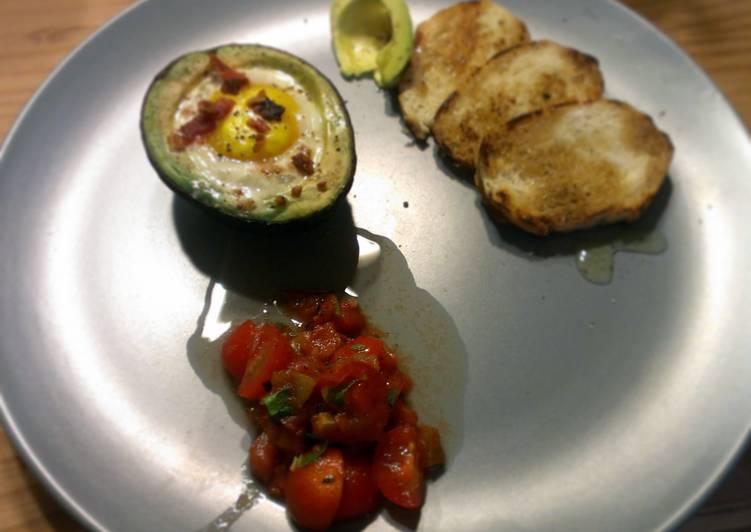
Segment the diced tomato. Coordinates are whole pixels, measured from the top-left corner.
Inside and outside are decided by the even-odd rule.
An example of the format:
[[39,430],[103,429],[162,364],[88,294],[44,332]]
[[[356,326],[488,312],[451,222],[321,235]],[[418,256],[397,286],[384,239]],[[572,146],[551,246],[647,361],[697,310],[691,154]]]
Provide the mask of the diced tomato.
[[339,300],[335,294],[302,294],[291,292],[284,295],[282,302],[286,312],[303,323],[303,326],[318,325],[332,321],[340,310]]
[[412,380],[403,372],[398,369],[386,377],[387,388],[390,390],[394,390],[401,394],[406,394],[412,389]]
[[319,382],[325,400],[331,408],[338,410],[335,414],[326,412],[313,417],[313,433],[318,437],[327,439],[332,442],[351,443],[377,441],[384,429],[388,421],[390,410],[387,403],[385,380],[380,373],[367,364],[352,360],[344,360],[334,365],[332,369],[320,377]]
[[335,520],[344,520],[363,516],[376,510],[379,504],[380,494],[373,478],[371,462],[369,456],[350,452],[344,454],[344,480],[341,500],[335,516]]
[[333,321],[338,313],[340,312],[340,305],[337,296],[334,294],[327,294],[323,299],[319,306],[318,313],[314,318],[313,322],[317,324],[321,324]]
[[388,373],[396,371],[398,367],[398,361],[395,355],[388,350],[385,344],[381,339],[371,336],[358,336],[337,350],[334,356],[335,359],[350,358],[357,360],[367,360],[367,357],[376,357],[378,361],[378,369]]
[[445,464],[445,454],[441,442],[440,434],[437,428],[425,425],[419,425],[418,429],[420,437],[421,453],[422,460],[421,465],[422,469],[427,469]]
[[223,345],[221,355],[224,368],[232,377],[238,381],[242,378],[246,368],[247,362],[250,357],[256,326],[252,321],[249,320],[244,322],[234,329]]
[[369,365],[358,361],[348,360],[341,360],[330,366],[328,370],[319,377],[319,386],[324,387],[336,387],[358,379],[367,379],[369,376],[378,373]]
[[270,495],[275,498],[280,499],[285,499],[286,484],[289,468],[287,464],[278,463],[274,468],[272,477],[267,487]]
[[334,318],[334,323],[338,331],[351,337],[360,334],[366,325],[366,321],[357,301],[351,298],[345,298],[340,301],[339,311]]
[[319,294],[304,294],[293,292],[288,292],[282,296],[282,304],[285,310],[289,315],[307,325],[312,322],[318,312],[320,304],[323,300],[323,296]]
[[392,372],[398,369],[398,359],[394,353],[388,350],[387,350],[380,359],[382,367],[385,372]]
[[401,399],[397,399],[391,413],[391,420],[394,425],[399,425],[403,424],[416,426],[418,419],[416,412],[405,404]]
[[238,395],[250,399],[260,399],[265,395],[264,384],[270,380],[274,372],[285,369],[295,355],[288,340],[277,327],[271,324],[264,323],[257,327],[254,337],[253,348],[238,389]]
[[273,392],[284,388],[290,391],[291,396],[288,400],[289,404],[299,410],[305,403],[314,391],[316,383],[315,379],[304,373],[290,369],[278,371],[273,374],[271,379]]
[[375,356],[380,360],[386,354],[386,349],[383,341],[372,336],[359,336],[348,342],[338,350],[335,355],[336,358],[350,358],[358,354],[367,354]]
[[417,428],[412,425],[400,425],[383,435],[376,448],[374,456],[373,471],[376,484],[386,498],[399,506],[410,509],[418,508],[423,504],[425,487],[424,476],[421,465],[419,434]]
[[304,356],[314,357],[319,360],[324,361],[331,357],[344,342],[342,336],[335,328],[331,322],[318,325],[308,331],[304,331],[298,335],[297,340],[301,351]]
[[320,361],[314,358],[301,356],[294,358],[287,368],[305,374],[317,380],[320,374],[325,371],[324,364]]
[[303,527],[315,530],[324,530],[332,524],[342,497],[344,478],[344,463],[342,453],[338,449],[330,448],[326,453],[307,466],[288,472],[285,489],[287,507],[294,521]]
[[266,433],[262,433],[252,442],[250,450],[250,466],[252,474],[265,485],[268,485],[272,478],[276,461],[277,450]]

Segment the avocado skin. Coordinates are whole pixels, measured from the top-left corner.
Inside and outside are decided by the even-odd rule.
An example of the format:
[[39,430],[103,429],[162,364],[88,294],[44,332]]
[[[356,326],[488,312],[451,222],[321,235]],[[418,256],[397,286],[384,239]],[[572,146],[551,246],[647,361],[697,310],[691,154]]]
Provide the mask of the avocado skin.
[[[191,52],[177,57],[156,74],[149,86],[142,101],[139,124],[143,144],[149,161],[162,182],[176,194],[210,215],[233,228],[256,232],[282,232],[304,228],[317,223],[326,218],[340,201],[346,201],[346,196],[352,187],[357,164],[354,133],[349,113],[337,88],[328,78],[315,67],[303,59],[280,49],[258,44],[229,43],[209,49]],[[308,68],[324,82],[339,106],[349,134],[349,171],[341,180],[343,184],[336,197],[324,207],[294,218],[282,220],[269,220],[253,217],[252,213],[240,212],[218,200],[203,200],[195,196],[176,182],[175,177],[166,170],[163,162],[148,140],[149,132],[144,117],[150,93],[156,83],[166,78],[175,65],[188,56],[195,54],[215,54],[223,49],[232,47],[251,48],[279,54]]]

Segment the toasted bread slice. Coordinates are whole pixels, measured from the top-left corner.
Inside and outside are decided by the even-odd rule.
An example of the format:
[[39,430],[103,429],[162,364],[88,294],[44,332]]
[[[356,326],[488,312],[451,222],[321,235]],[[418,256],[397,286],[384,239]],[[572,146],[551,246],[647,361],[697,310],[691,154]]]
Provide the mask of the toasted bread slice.
[[529,40],[529,35],[525,25],[504,8],[488,0],[480,0],[456,4],[437,13],[417,26],[412,57],[399,82],[399,101],[404,120],[415,136],[420,139],[427,138],[436,112],[442,103],[462,81],[499,51]]
[[602,96],[604,82],[596,59],[548,40],[522,44],[498,54],[467,79],[441,106],[435,118],[432,128],[432,133],[437,143],[457,163],[466,167],[474,167],[476,155],[483,137],[489,132],[517,117],[550,105],[571,102],[580,102],[598,99]]
[[622,102],[611,100],[600,100],[587,103],[564,104],[524,115],[510,122],[499,131],[486,136],[479,149],[475,180],[490,211],[527,231],[541,235],[556,231],[569,231],[617,221],[634,221],[644,212],[662,184],[673,154],[673,147],[668,136],[656,128],[651,118]]

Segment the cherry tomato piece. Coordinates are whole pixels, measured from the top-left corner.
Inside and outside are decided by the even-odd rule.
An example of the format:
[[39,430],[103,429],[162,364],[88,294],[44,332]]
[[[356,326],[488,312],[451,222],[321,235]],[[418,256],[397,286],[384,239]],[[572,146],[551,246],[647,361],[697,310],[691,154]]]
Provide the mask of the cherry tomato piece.
[[224,368],[232,377],[238,381],[242,378],[249,358],[250,358],[256,326],[252,321],[249,320],[244,322],[234,329],[223,345],[221,355]]
[[424,501],[425,484],[423,471],[421,465],[419,433],[416,427],[412,425],[399,425],[382,436],[375,450],[373,466],[373,473],[376,484],[383,495],[394,504],[409,509],[415,509],[421,507]]
[[265,395],[264,384],[270,380],[274,372],[285,369],[295,355],[288,339],[272,324],[265,323],[258,326],[255,332],[252,351],[248,361],[237,392],[241,397],[252,399],[260,399]]
[[377,338],[370,336],[358,336],[341,347],[335,354],[335,358],[350,358],[359,354],[366,354],[375,356],[380,360],[385,355],[386,351],[385,345],[383,341]]
[[266,433],[262,433],[252,442],[250,450],[250,466],[252,474],[265,485],[268,485],[272,477],[276,463],[277,449],[271,441]]
[[334,325],[338,331],[349,336],[355,336],[361,333],[366,324],[366,320],[360,308],[358,303],[355,299],[345,298],[340,303],[339,308],[339,312],[334,315]]
[[338,312],[340,312],[340,307],[338,299],[335,294],[327,294],[323,299],[319,306],[317,315],[313,318],[313,323],[317,324],[321,324],[333,321]]
[[333,521],[341,500],[344,480],[344,464],[341,450],[331,448],[327,450],[325,454],[308,465],[289,472],[286,479],[285,492],[286,504],[294,521],[303,527],[315,530],[323,530],[329,527]]
[[420,437],[422,468],[427,469],[445,464],[445,454],[441,442],[440,434],[437,428],[425,425],[419,425],[418,429]]
[[286,484],[289,468],[287,464],[278,463],[274,468],[272,477],[267,487],[270,495],[274,498],[279,499],[285,499]]
[[398,369],[386,377],[387,387],[390,391],[393,390],[403,395],[409,393],[412,387],[412,381],[408,375]]
[[394,425],[411,425],[416,426],[418,419],[416,412],[405,404],[401,399],[397,399],[391,413],[391,420]]
[[318,325],[311,330],[300,333],[297,338],[298,344],[303,355],[307,357],[312,357],[319,360],[324,361],[331,357],[344,342],[344,340],[339,332],[335,328],[331,322]]
[[371,461],[368,455],[350,453],[344,453],[344,480],[341,500],[335,516],[335,520],[342,520],[360,517],[375,511],[378,507],[380,494],[373,478]]

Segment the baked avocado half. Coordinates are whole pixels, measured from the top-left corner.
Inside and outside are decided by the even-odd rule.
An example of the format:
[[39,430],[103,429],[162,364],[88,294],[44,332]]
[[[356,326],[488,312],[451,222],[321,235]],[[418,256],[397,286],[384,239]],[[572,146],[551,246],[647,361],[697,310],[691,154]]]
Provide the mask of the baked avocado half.
[[210,50],[189,53],[178,58],[157,75],[147,91],[141,113],[142,138],[150,161],[161,178],[175,192],[224,217],[248,225],[281,226],[314,219],[332,207],[350,189],[356,166],[356,158],[353,129],[343,101],[331,82],[313,66],[290,53],[259,45],[232,44]]
[[377,84],[383,88],[393,87],[409,61],[413,45],[413,28],[409,10],[404,0],[333,0],[330,13],[330,22],[334,48],[341,72],[345,77],[357,76],[371,72]]

